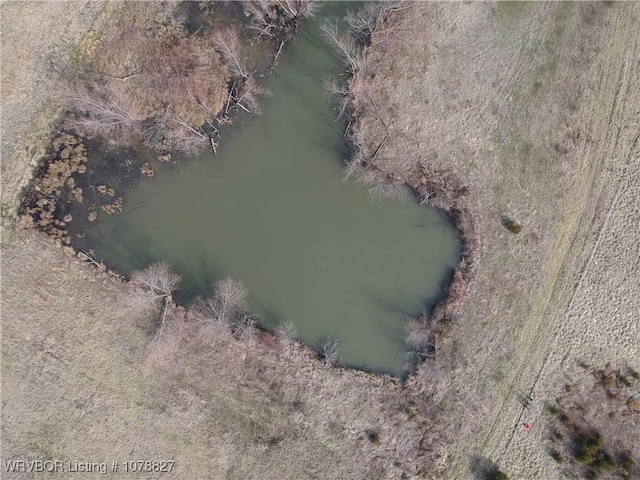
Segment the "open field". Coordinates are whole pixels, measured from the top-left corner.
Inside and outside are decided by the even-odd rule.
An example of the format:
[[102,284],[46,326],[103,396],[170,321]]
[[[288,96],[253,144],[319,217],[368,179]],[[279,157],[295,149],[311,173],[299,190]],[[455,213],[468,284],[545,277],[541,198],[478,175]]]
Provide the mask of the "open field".
[[[49,238],[5,226],[2,239],[2,459],[51,459],[97,461],[176,460],[173,475],[162,478],[300,479],[305,478],[474,478],[470,460],[475,454],[493,460],[513,479],[561,478],[555,462],[545,453],[543,405],[581,371],[577,364],[627,363],[640,371],[640,245],[637,232],[640,228],[640,5],[575,3],[475,4],[419,3],[406,11],[416,30],[371,49],[370,107],[363,106],[362,124],[380,141],[387,127],[391,135],[375,159],[404,176],[419,162],[434,170],[448,169],[470,189],[468,208],[474,218],[482,250],[462,316],[439,350],[438,365],[456,375],[439,383],[423,369],[403,389],[395,380],[324,367],[305,348],[275,344],[273,339],[251,346],[221,338],[203,338],[187,328],[159,350],[151,346],[152,313],[130,308],[128,286],[62,253]],[[58,115],[47,94],[80,39],[108,13],[100,2],[3,2],[2,12],[2,223],[11,223],[21,188],[42,153]],[[523,231],[513,235],[500,224],[502,215],[520,222]],[[536,408],[524,409],[519,400],[522,391],[532,397]],[[57,478],[53,475],[3,474],[2,478]],[[47,53],[57,59],[53,71]]]
[[2,115],[1,165],[2,181],[1,206],[3,215],[16,211],[21,190],[29,181],[38,162],[44,153],[56,124],[59,120],[59,108],[52,98],[52,93],[68,64],[75,47],[95,22],[100,22],[104,2],[88,0],[84,1],[24,2],[4,1],[0,4],[1,22],[1,57],[2,71],[1,75]]
[[[423,392],[402,388],[397,380],[324,366],[309,349],[296,344],[283,346],[268,336],[263,343],[244,344],[223,336],[209,338],[187,327],[159,349],[152,346],[155,313],[130,307],[130,287],[76,258],[70,258],[48,237],[12,226],[21,186],[29,179],[59,114],[47,94],[59,78],[38,60],[53,49],[65,65],[85,31],[90,37],[116,7],[110,3],[90,14],[88,4],[54,3],[4,3],[2,14],[3,45],[2,270],[2,460],[52,460],[120,463],[120,471],[111,475],[121,477],[124,460],[175,460],[171,478],[306,479],[321,478],[400,478],[421,472],[432,456],[429,409],[417,404]],[[69,478],[69,473],[47,474],[3,473],[1,478]],[[33,26],[42,17],[56,23],[41,38]],[[6,67],[18,58],[26,66],[21,75]],[[16,42],[16,31],[27,31],[35,37]],[[60,32],[74,32],[58,51]],[[21,129],[11,123],[12,115],[23,121]],[[136,478],[158,478],[153,474],[135,474]],[[101,472],[82,478],[104,478]],[[23,98],[28,98],[23,110],[18,109]]]
[[[407,13],[415,30],[395,41],[370,47],[370,69],[375,75],[367,86],[372,103],[362,106],[361,126],[374,141],[368,146],[370,157],[388,128],[389,139],[377,154],[375,163],[406,178],[418,162],[435,171],[451,171],[470,191],[467,207],[474,219],[481,248],[479,265],[456,331],[443,347],[441,360],[457,367],[458,394],[449,393],[453,408],[473,426],[458,438],[452,464],[443,468],[445,478],[469,478],[471,455],[489,457],[512,478],[561,478],[554,461],[545,453],[543,403],[553,400],[567,380],[578,375],[578,361],[600,366],[608,362],[640,368],[639,238],[640,132],[637,119],[640,112],[640,9],[637,4],[526,3],[522,4],[419,4]],[[522,224],[521,234],[511,234],[501,223],[503,215]],[[523,392],[534,398],[534,408],[525,409],[519,400]],[[522,429],[522,421],[534,425],[530,431]]]

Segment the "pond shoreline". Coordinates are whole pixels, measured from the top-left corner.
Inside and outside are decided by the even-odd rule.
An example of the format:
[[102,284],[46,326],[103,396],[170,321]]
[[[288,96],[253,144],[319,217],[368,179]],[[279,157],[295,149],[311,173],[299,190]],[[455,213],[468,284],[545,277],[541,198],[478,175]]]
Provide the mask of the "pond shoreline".
[[[74,244],[73,234],[65,228],[71,221],[76,222],[79,212],[92,223],[100,215],[120,214],[124,209],[123,198],[124,193],[145,178],[154,176],[154,169],[171,160],[172,156],[166,148],[157,149],[160,145],[149,146],[132,136],[125,138],[113,138],[99,133],[89,134],[69,120],[73,115],[73,106],[56,99],[56,103],[62,111],[55,127],[49,134],[48,145],[38,162],[32,177],[22,189],[18,202],[15,224],[20,228],[38,228],[53,239],[69,255],[74,255],[97,266],[113,275],[125,279],[124,275],[103,264],[86,251]],[[211,25],[206,22],[215,22],[220,8],[225,9],[224,15],[236,15],[239,23],[234,53],[240,57],[239,48],[260,46],[259,51],[268,50],[269,54],[254,68],[265,70],[260,76],[269,75],[277,65],[278,57],[284,45],[295,40],[298,23],[305,20],[274,4],[264,3],[241,16],[236,10],[244,7],[239,3],[227,7],[211,4],[188,4],[181,27],[187,38],[194,38],[204,26],[210,36]],[[243,85],[250,82],[256,96],[263,92],[259,86],[254,86],[253,74],[247,78],[235,78],[233,72],[226,69],[220,71],[227,89],[226,99],[206,123],[195,127],[203,131],[196,132],[193,126],[187,126],[187,130],[199,136],[197,149],[217,149],[222,130],[231,127],[237,114],[248,110],[242,101],[247,94]],[[90,67],[109,28],[119,37],[117,28],[126,28],[130,16],[138,15],[138,22],[145,23],[145,14],[156,22],[154,9],[128,12],[126,5],[109,4],[100,13],[100,17],[78,42],[67,70],[74,68],[84,71]],[[272,23],[269,35],[262,39],[253,33],[253,23],[259,15],[264,15],[263,24]],[[132,151],[145,153],[140,161],[128,160],[121,164],[109,157],[130,156]],[[99,160],[88,158],[87,142],[93,143],[93,148],[108,153]],[[64,85],[59,91],[75,86],[75,79],[62,79]],[[100,170],[91,181],[86,178],[95,165]],[[114,188],[114,180],[119,184],[124,182],[123,190]],[[271,56],[270,63],[266,68],[261,65]],[[221,55],[225,63],[234,61]],[[195,21],[198,26],[187,31]],[[168,8],[178,9],[177,2]],[[114,78],[124,83],[129,79]],[[75,75],[68,71],[64,76]],[[252,107],[260,109],[256,102]],[[126,175],[127,181],[120,182]],[[89,202],[89,207],[82,209]]]
[[[417,162],[408,175],[404,176],[397,172],[389,172],[376,163],[376,157],[384,146],[393,143],[388,129],[377,106],[367,90],[370,74],[370,64],[376,65],[372,52],[389,40],[386,31],[403,31],[404,5],[378,8],[372,17],[359,53],[355,55],[349,49],[348,43],[340,39],[335,40],[339,51],[346,57],[350,76],[343,88],[333,88],[334,92],[341,95],[341,112],[347,118],[348,127],[345,137],[350,147],[351,157],[347,166],[349,174],[356,173],[363,183],[371,185],[372,191],[383,197],[396,195],[396,190],[400,185],[410,189],[416,202],[434,207],[442,211],[458,232],[461,244],[460,259],[449,281],[445,283],[443,297],[432,306],[431,310],[420,318],[426,333],[435,338],[440,333],[446,333],[452,320],[459,318],[480,258],[480,238],[477,232],[469,190],[453,170],[439,170],[423,162]],[[362,126],[363,104],[373,108],[386,133],[382,140],[372,131]],[[397,156],[404,155],[403,147],[399,145],[394,149]],[[354,36],[361,37],[362,31],[353,30]],[[434,338],[433,351],[438,350]],[[380,39],[375,35],[381,30]],[[369,174],[373,174],[374,181]]]
[[[455,316],[464,299],[475,261],[473,253],[478,251],[469,240],[474,236],[473,224],[464,205],[466,189],[455,187],[451,177],[440,183],[430,180],[435,177],[425,170],[416,172],[409,180],[404,180],[404,184],[410,188],[420,203],[430,203],[444,211],[461,235],[463,249],[460,261],[449,280],[444,284],[444,295],[429,311],[424,313],[420,320],[436,325],[434,332],[438,333],[443,324]],[[40,226],[53,237],[67,255],[73,255],[126,282],[126,277],[116,270],[107,266],[93,255],[91,250],[75,249],[69,234],[64,229],[65,219],[70,221],[71,216],[57,210],[60,218],[51,218],[51,222]],[[38,185],[51,165],[64,161],[54,154],[44,163],[34,181],[30,196],[43,191]],[[40,216],[50,216],[57,212],[50,212],[51,202],[41,205],[32,205],[30,209],[41,208]],[[117,213],[122,209],[122,199],[118,196],[115,203],[119,202],[114,210],[110,208],[111,203],[101,208],[108,214]],[[56,179],[62,188],[69,185],[67,178]],[[322,357],[315,347],[307,346],[321,361]],[[149,168],[143,169],[136,181],[148,175]],[[357,117],[352,116],[351,121],[352,128],[358,128]],[[342,368],[361,370],[361,368],[343,366]],[[366,168],[376,168],[373,163],[368,163]],[[66,192],[70,197],[74,195],[74,191]],[[68,161],[75,162],[72,155]],[[81,139],[75,139],[82,145]],[[83,189],[79,189],[81,198]],[[27,211],[23,204],[23,213]],[[284,33],[291,38],[290,33]],[[348,141],[353,136],[347,136]],[[117,193],[111,193],[112,198]],[[433,201],[434,194],[437,202]],[[173,307],[180,307],[174,303]],[[222,116],[227,114],[221,111]],[[231,91],[229,98],[233,97]],[[122,195],[120,191],[116,195]],[[356,148],[355,144],[350,147]],[[148,165],[148,161],[143,166]]]

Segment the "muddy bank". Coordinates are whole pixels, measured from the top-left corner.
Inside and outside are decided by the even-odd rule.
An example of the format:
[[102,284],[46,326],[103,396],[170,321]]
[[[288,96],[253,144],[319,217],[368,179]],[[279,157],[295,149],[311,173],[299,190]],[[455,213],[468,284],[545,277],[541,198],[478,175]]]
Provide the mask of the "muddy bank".
[[114,215],[124,211],[124,193],[145,178],[152,177],[161,169],[179,170],[181,161],[208,148],[216,152],[225,130],[234,124],[238,111],[260,114],[260,96],[267,93],[259,80],[273,70],[284,44],[294,39],[299,22],[315,13],[316,2],[255,2],[207,3],[203,2],[167,3],[126,2],[109,6],[101,21],[77,46],[61,85],[56,90],[57,104],[66,111],[32,180],[25,189],[17,223],[22,227],[34,226],[53,238],[70,254],[76,253],[98,264],[91,252],[91,245],[84,241],[83,229],[102,215]]

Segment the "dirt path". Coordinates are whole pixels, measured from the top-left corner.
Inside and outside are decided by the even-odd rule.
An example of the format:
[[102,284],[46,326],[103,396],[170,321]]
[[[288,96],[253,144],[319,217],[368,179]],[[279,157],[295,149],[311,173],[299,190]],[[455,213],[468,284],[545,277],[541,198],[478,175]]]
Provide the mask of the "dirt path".
[[53,102],[56,83],[66,67],[77,43],[93,25],[103,8],[104,1],[86,0],[73,2],[61,1],[42,2],[36,1],[3,1],[0,5],[1,76],[2,124],[1,148],[2,188],[1,204],[3,216],[16,210],[19,193],[31,177],[32,170],[43,154],[59,114],[57,106]]
[[[384,136],[377,113],[381,112],[392,138],[377,156],[386,169],[405,174],[416,161],[438,169],[451,169],[470,189],[469,204],[476,220],[481,244],[481,259],[458,330],[448,344],[451,366],[456,369],[457,406],[452,406],[450,429],[457,431],[457,451],[443,469],[444,478],[472,478],[470,459],[476,454],[493,460],[512,478],[559,478],[556,464],[545,452],[542,408],[578,370],[578,361],[598,365],[608,362],[640,362],[638,320],[640,283],[636,279],[639,260],[638,232],[638,80],[640,10],[636,4],[499,4],[420,4],[410,13],[416,33],[385,43],[371,54],[376,75],[368,89],[379,111],[364,111],[364,126],[374,138]],[[512,236],[499,223],[503,215],[522,223],[522,233]],[[534,400],[532,408],[523,408],[521,398],[529,394]],[[529,432],[522,428],[522,421],[535,425]]]
[[[639,36],[633,18],[620,12],[615,21],[615,27],[621,34],[612,39],[609,56],[618,62],[617,68],[603,72],[617,78],[601,79],[601,85],[615,86],[614,98],[610,104],[610,114],[601,116],[601,139],[587,155],[586,167],[593,172],[576,220],[577,226],[569,244],[550,300],[543,316],[530,320],[538,335],[522,338],[522,343],[532,345],[528,363],[518,369],[511,387],[522,384],[538,366],[539,374],[529,385],[529,394],[541,407],[545,401],[553,401],[563,383],[578,376],[577,359],[589,365],[599,365],[609,361],[615,364],[630,364],[636,370],[640,365],[640,320],[637,315],[640,310],[638,268],[640,264],[640,242],[634,232],[640,231],[640,206],[638,200],[640,189],[640,130],[637,121],[640,111],[640,79],[638,66]],[[483,451],[507,465],[517,478],[530,478],[533,463],[541,470],[532,470],[542,478],[560,478],[548,461],[544,449],[545,434],[541,421],[541,413],[523,408],[511,408],[507,399],[502,407],[483,446]],[[526,433],[520,425],[525,421],[541,427]],[[530,459],[526,465],[514,460],[523,458]],[[512,434],[504,435],[511,428]]]
[[[514,478],[561,478],[554,463],[545,452],[545,432],[542,419],[544,402],[553,400],[565,382],[579,373],[577,361],[598,365],[608,361],[616,363],[634,362],[635,369],[640,358],[640,328],[634,312],[640,311],[637,293],[640,289],[640,283],[634,276],[640,256],[637,238],[629,232],[638,231],[638,200],[639,161],[637,117],[640,98],[638,88],[638,28],[628,11],[618,10],[612,20],[612,35],[600,63],[592,66],[592,70],[600,73],[597,90],[590,95],[592,116],[589,131],[593,137],[592,141],[581,145],[574,156],[582,161],[574,186],[573,204],[568,207],[570,213],[563,227],[563,236],[546,267],[555,269],[546,282],[550,289],[532,309],[515,344],[518,355],[514,357],[508,383],[503,387],[501,404],[479,449],[481,454],[494,460]],[[523,407],[517,399],[517,392],[524,392],[534,400],[533,406]],[[456,478],[468,478],[471,472],[463,464]],[[531,432],[522,427],[524,421],[535,426]]]

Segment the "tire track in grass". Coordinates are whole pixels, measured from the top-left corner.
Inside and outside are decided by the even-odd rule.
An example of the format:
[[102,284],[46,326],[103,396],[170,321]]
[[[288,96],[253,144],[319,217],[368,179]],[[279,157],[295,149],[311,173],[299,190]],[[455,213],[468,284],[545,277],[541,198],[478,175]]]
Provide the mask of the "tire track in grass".
[[[528,344],[527,353],[513,375],[507,389],[510,393],[515,390],[516,385],[524,376],[525,371],[530,370],[529,366],[539,363],[531,359],[540,358],[545,351],[547,354],[540,368],[529,389],[532,395],[542,375],[546,362],[553,350],[551,345],[555,342],[555,334],[551,343],[544,343],[542,338],[548,329],[542,328],[543,320],[550,317],[554,297],[558,298],[561,294],[562,287],[560,283],[562,279],[566,278],[571,270],[570,262],[574,259],[568,257],[571,247],[575,244],[580,226],[584,221],[588,226],[593,222],[593,215],[588,219],[584,218],[586,200],[581,203],[581,210],[574,218],[573,227],[558,262],[552,262],[559,265],[553,278],[553,282],[548,294],[541,305],[539,315],[531,314],[526,331],[522,333],[520,342]],[[618,76],[617,86],[612,106],[608,117],[608,124],[605,130],[606,134],[601,147],[593,160],[586,164],[591,166],[590,178],[586,183],[583,193],[585,197],[590,194],[605,156],[610,156],[616,145],[617,133],[617,121],[621,115],[624,107],[630,73],[629,62],[625,61],[622,54],[622,64],[617,68]],[[502,436],[496,433],[500,423],[504,421],[502,417],[503,412],[510,406],[513,400],[512,395],[506,395],[494,419],[490,428],[481,445],[480,450],[493,455],[498,447],[498,443]],[[525,408],[521,408],[500,457],[505,456],[508,451]],[[612,43],[618,39],[617,45],[612,45],[611,49],[616,52],[623,52],[628,36],[620,34],[612,37]],[[599,86],[606,88],[608,83],[604,80]],[[609,148],[607,154],[603,152],[608,144]],[[617,16],[616,23],[620,22],[621,17]],[[586,157],[591,152],[589,147]],[[592,118],[599,118],[596,114]],[[496,443],[492,448],[492,442]],[[579,249],[577,253],[583,251]]]

